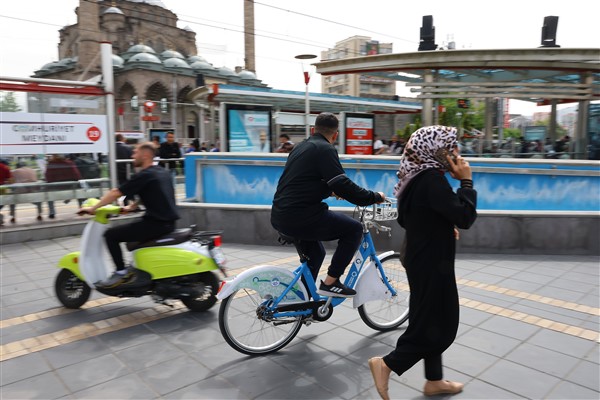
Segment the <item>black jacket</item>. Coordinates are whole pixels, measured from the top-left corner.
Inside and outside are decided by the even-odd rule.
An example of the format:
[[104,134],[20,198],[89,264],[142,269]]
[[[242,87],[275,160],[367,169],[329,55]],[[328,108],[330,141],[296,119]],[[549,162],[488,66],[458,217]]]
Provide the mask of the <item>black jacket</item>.
[[435,169],[428,169],[416,175],[406,188],[399,202],[399,212],[398,223],[405,228],[407,241],[405,259],[407,268],[414,266],[428,265],[442,269],[448,268],[453,270],[454,262],[456,241],[454,237],[454,226],[466,230],[475,222],[477,215],[476,209],[477,193],[473,188],[459,188],[455,194],[442,171]]
[[328,207],[322,200],[334,194],[356,205],[368,205],[381,201],[380,195],[375,192],[362,188],[354,183],[346,176],[335,147],[321,134],[317,133],[296,145],[288,157],[283,173],[279,180],[273,203],[271,215],[271,223],[280,226],[289,226],[300,227],[312,224],[319,220]]

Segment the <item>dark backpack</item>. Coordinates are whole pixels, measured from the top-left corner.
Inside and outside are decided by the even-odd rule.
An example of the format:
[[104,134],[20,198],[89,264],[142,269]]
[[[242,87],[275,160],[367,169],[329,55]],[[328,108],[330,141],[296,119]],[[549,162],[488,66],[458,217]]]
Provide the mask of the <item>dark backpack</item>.
[[84,156],[75,158],[75,163],[81,175],[82,179],[93,179],[100,178],[101,174],[100,168],[97,162],[93,159],[89,157],[82,157]]

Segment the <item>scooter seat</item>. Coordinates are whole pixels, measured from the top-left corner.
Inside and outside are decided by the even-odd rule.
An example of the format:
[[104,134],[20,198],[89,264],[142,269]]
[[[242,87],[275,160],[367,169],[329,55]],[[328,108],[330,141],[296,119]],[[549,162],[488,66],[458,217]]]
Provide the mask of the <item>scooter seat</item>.
[[128,251],[133,251],[141,248],[173,245],[177,244],[182,243],[190,239],[192,234],[192,229],[188,228],[184,228],[182,229],[178,229],[170,233],[149,241],[141,242],[129,242],[125,245]]

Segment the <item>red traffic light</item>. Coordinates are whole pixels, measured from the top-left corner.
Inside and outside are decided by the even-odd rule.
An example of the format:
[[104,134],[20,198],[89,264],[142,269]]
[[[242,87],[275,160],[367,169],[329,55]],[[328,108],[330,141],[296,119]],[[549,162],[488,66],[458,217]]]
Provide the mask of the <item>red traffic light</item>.
[[151,101],[148,101],[144,102],[144,108],[145,112],[150,113],[152,113],[154,106],[155,108],[155,103]]

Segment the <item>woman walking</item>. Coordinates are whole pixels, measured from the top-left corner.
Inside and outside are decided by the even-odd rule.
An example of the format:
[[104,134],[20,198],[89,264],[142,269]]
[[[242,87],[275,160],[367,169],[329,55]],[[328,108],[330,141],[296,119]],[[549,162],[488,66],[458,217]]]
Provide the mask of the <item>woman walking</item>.
[[[458,228],[468,229],[476,219],[476,192],[473,188],[471,167],[458,153],[456,128],[441,126],[427,126],[419,129],[412,134],[405,148],[398,173],[399,181],[395,188],[399,212],[398,223],[406,229],[404,258],[403,262],[410,286],[410,310],[408,327],[398,340],[396,348],[384,357],[369,358],[369,364],[378,392],[383,399],[389,399],[388,384],[391,372],[401,375],[419,361],[424,360],[426,381],[423,391],[424,395],[453,394],[461,392],[464,384],[443,380],[442,354],[454,341],[458,329],[459,319],[458,294],[454,271],[455,251],[455,242],[458,238]],[[454,179],[459,180],[461,186],[455,194],[444,174],[447,170]]]

